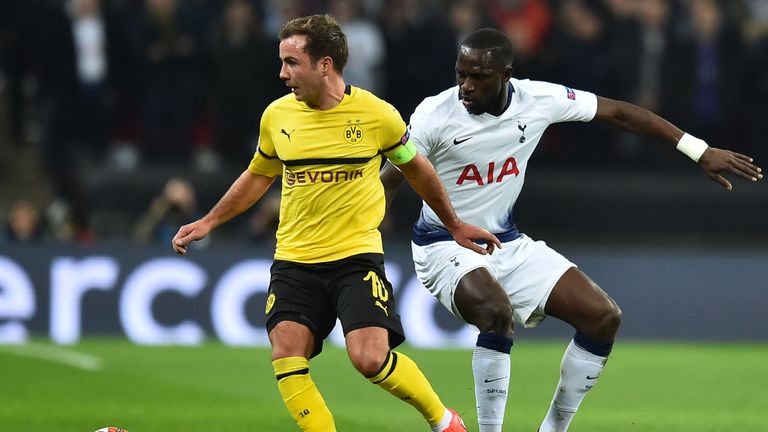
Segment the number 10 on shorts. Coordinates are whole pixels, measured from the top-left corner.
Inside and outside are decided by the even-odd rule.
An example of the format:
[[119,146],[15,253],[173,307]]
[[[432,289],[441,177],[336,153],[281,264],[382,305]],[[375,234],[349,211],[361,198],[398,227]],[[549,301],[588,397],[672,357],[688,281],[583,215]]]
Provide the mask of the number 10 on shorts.
[[375,300],[375,305],[382,309],[388,317],[388,308],[385,304],[389,298],[389,294],[386,287],[382,281],[375,272],[369,271],[364,280],[367,281],[371,281],[372,289],[372,295]]

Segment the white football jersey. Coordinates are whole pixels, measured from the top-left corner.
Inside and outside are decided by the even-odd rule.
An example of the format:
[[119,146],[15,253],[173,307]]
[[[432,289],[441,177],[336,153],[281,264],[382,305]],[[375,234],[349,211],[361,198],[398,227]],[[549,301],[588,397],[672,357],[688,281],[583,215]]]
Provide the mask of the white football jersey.
[[[456,86],[426,99],[417,107],[410,120],[410,139],[434,166],[447,191],[456,213],[463,221],[484,228],[497,235],[501,241],[509,241],[520,236],[513,221],[513,208],[522,188],[529,159],[547,127],[554,123],[573,121],[592,121],[597,109],[597,98],[594,94],[547,82],[511,79],[508,106],[499,117],[486,113],[475,115],[469,114],[459,98],[459,90]],[[420,217],[413,228],[413,240],[417,245],[452,239],[432,208],[424,202]]]

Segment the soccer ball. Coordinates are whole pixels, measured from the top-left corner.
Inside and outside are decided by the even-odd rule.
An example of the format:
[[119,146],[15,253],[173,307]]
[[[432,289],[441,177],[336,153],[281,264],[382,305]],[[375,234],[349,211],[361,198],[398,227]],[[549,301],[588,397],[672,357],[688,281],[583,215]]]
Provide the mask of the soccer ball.
[[103,427],[105,428],[101,428],[94,432],[129,432],[126,430],[121,428],[115,427]]

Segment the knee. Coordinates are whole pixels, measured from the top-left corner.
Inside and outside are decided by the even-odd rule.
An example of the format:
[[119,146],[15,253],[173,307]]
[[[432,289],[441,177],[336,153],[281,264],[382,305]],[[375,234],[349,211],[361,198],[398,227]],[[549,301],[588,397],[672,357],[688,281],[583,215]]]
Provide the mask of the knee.
[[292,322],[284,321],[277,324],[268,334],[272,348],[272,360],[290,357],[301,357],[310,358],[314,348],[314,339],[312,335],[306,327]]
[[619,306],[614,303],[612,308],[611,308],[609,313],[607,314],[606,321],[607,322],[606,326],[612,329],[615,333],[621,325],[622,319],[622,312]]
[[622,318],[622,312],[619,306],[615,302],[611,302],[600,311],[599,318],[596,322],[596,326],[595,333],[605,336],[610,336],[611,340],[615,336],[621,324]]
[[349,356],[352,363],[356,370],[366,377],[371,377],[376,375],[382,368],[387,357],[387,351],[377,350],[358,350],[354,351],[350,351]]
[[514,315],[512,306],[508,301],[501,303],[488,301],[480,305],[480,312],[476,315],[480,317],[478,323],[471,323],[477,326],[481,332],[490,332],[505,336],[511,336],[514,328]]

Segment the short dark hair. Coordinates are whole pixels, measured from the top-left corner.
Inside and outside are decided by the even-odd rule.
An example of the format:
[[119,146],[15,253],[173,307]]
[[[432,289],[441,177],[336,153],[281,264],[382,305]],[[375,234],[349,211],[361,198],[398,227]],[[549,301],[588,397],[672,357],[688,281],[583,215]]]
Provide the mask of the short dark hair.
[[305,51],[314,63],[321,58],[327,56],[333,60],[334,69],[341,75],[348,58],[348,48],[347,39],[333,16],[326,14],[324,15],[313,15],[294,19],[287,22],[281,29],[279,33],[280,41],[295,35],[304,35],[307,39]]
[[512,44],[510,40],[506,34],[498,30],[490,28],[482,28],[472,32],[462,41],[461,46],[473,49],[483,49],[491,51],[492,58],[506,66],[511,66],[514,60],[514,56]]

